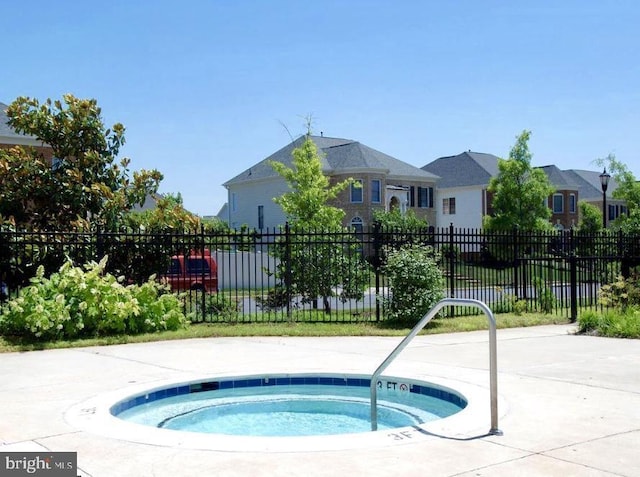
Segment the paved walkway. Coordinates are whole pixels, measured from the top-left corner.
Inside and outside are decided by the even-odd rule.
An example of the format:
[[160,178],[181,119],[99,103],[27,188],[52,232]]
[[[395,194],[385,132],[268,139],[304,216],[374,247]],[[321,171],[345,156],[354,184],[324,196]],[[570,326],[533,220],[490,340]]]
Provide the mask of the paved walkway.
[[[574,335],[570,325],[498,330],[498,385],[502,436],[489,436],[489,406],[479,421],[469,418],[469,428],[432,434],[409,432],[401,435],[380,431],[384,437],[369,445],[370,432],[341,448],[344,438],[336,439],[337,449],[313,451],[304,446],[271,451],[239,446],[223,449],[199,449],[192,446],[141,443],[135,435],[111,436],[79,424],[75,413],[102,396],[162,382],[187,380],[207,376],[286,372],[371,373],[401,339],[384,337],[310,338],[219,338],[22,353],[0,354],[0,451],[23,450],[77,451],[80,475],[95,477],[164,476],[429,476],[639,476],[640,466],[640,340],[620,340]],[[488,394],[488,331],[417,337],[384,374],[443,380]]]

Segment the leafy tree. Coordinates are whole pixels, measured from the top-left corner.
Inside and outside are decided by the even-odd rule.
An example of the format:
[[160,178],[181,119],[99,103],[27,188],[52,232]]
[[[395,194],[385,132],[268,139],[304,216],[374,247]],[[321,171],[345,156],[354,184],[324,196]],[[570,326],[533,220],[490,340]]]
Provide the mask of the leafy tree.
[[406,230],[421,230],[426,229],[429,225],[427,220],[417,217],[414,211],[410,209],[403,214],[398,208],[394,208],[388,211],[380,209],[374,211],[373,214],[374,220],[384,228],[396,228]]
[[594,205],[584,201],[579,201],[580,219],[577,230],[582,233],[594,233],[602,230],[602,213],[600,209]]
[[612,194],[614,198],[626,201],[627,214],[619,216],[612,225],[612,228],[621,230],[630,233],[640,233],[640,184],[633,174],[624,163],[616,159],[615,155],[611,154],[604,158],[596,160],[596,163],[607,168],[610,172],[615,181],[617,186]]
[[52,163],[34,148],[19,146],[0,152],[0,215],[13,216],[16,223],[31,226],[41,230],[62,230],[95,224],[108,227],[119,225],[122,214],[135,205],[143,203],[148,194],[156,192],[162,176],[157,170],[134,172],[130,179],[129,159],[125,158],[116,164],[116,158],[124,141],[124,126],[118,122],[106,130],[101,117],[101,111],[95,99],[80,99],[66,93],[61,101],[48,99],[42,104],[36,99],[18,97],[7,109],[9,124],[16,132],[34,136],[51,147],[54,158]]
[[[339,294],[342,300],[362,298],[364,287],[369,278],[367,268],[359,249],[360,245],[353,234],[344,230],[342,223],[344,211],[328,204],[354,180],[349,179],[333,185],[323,173],[321,159],[309,129],[303,143],[293,151],[292,168],[275,161],[270,163],[278,174],[282,176],[289,185],[290,191],[274,199],[286,214],[290,229],[296,236],[295,243],[280,243],[274,253],[280,260],[276,275],[288,286],[289,293],[301,296],[303,302],[314,302],[322,296],[325,313],[330,311],[329,297]],[[343,233],[343,247],[337,247],[330,234]]]
[[201,219],[196,215],[190,212],[184,208],[182,196],[179,192],[178,194],[168,194],[156,197],[156,207],[139,212],[135,211],[127,213],[124,222],[129,227],[151,231],[191,230],[195,230],[199,228],[201,224]]
[[525,130],[517,138],[516,143],[511,150],[507,160],[499,159],[498,164],[499,174],[491,179],[488,189],[493,195],[492,205],[494,210],[493,216],[485,216],[484,221],[485,228],[491,231],[506,231],[516,228],[527,231],[538,230],[550,230],[551,226],[549,222],[551,211],[546,205],[547,198],[554,190],[547,177],[542,169],[532,168],[531,163],[532,155],[529,151],[528,142],[531,132]]
[[271,165],[278,174],[282,176],[289,185],[290,191],[273,199],[283,210],[292,228],[300,227],[319,229],[340,229],[345,212],[341,209],[328,205],[329,201],[335,199],[340,192],[354,182],[351,178],[331,186],[328,176],[323,173],[321,160],[317,147],[311,138],[311,131],[309,130],[301,146],[293,150],[292,168],[276,161],[271,161]]

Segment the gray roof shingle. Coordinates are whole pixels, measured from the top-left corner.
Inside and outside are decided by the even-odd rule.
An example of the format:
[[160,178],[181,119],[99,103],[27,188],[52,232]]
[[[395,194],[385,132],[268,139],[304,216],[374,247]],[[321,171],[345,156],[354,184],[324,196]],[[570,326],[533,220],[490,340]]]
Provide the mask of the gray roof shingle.
[[569,171],[564,171],[560,170],[557,166],[553,165],[546,165],[538,168],[543,170],[547,176],[551,184],[558,190],[578,190],[579,188],[578,184],[574,180],[573,176],[567,173]]
[[487,185],[491,177],[498,174],[498,157],[490,154],[466,151],[455,156],[448,156],[439,158],[428,164],[422,167],[422,169],[438,176],[441,178],[438,184],[438,188],[458,187]]
[[[431,181],[436,181],[438,177],[429,172],[418,168],[353,140],[320,136],[310,136],[322,154],[322,161],[323,171],[328,174],[362,170],[380,171],[390,177],[409,177]],[[277,161],[291,167],[293,150],[301,146],[306,136],[302,136],[228,181],[223,186],[227,186],[243,182],[255,180],[279,177],[270,165],[270,161]]]
[[[600,180],[600,172],[594,171],[570,169],[570,170],[563,171],[566,175],[570,176],[577,185],[580,200],[595,201],[602,199],[602,192]],[[614,178],[611,176],[607,191],[608,198],[617,187],[617,184]]]

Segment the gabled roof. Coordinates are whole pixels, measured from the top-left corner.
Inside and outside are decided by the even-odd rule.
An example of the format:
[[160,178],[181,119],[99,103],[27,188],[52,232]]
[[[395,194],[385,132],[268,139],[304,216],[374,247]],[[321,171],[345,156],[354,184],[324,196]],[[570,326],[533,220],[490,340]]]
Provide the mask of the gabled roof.
[[[330,174],[369,171],[373,172],[378,171],[392,178],[408,178],[431,181],[435,181],[439,178],[430,173],[353,140],[320,136],[310,136],[321,153],[323,173]],[[306,136],[302,136],[222,185],[226,186],[249,181],[279,177],[270,164],[270,160],[280,162],[290,167],[292,166],[292,151],[303,144]]]
[[[563,172],[570,177],[578,186],[579,196],[580,200],[597,201],[602,199],[602,192],[600,180],[600,172],[594,171],[570,169]],[[611,177],[608,185],[607,194],[608,198],[617,187],[617,184],[614,178]]]
[[490,154],[466,151],[455,156],[448,156],[439,158],[428,164],[422,167],[422,169],[438,176],[441,178],[438,184],[439,189],[440,188],[475,186],[483,186],[489,183],[490,178],[498,174],[498,157]]
[[539,167],[547,176],[552,186],[553,186],[558,190],[580,190],[578,185],[571,174],[568,174],[569,171],[564,171],[560,170],[557,166],[553,165],[548,165]]

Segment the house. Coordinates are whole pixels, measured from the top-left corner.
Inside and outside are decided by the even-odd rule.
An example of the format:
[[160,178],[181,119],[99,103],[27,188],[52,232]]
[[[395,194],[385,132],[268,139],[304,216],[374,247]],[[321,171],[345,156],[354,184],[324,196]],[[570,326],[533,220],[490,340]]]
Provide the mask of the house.
[[556,165],[541,166],[540,169],[544,171],[555,190],[553,194],[547,199],[547,205],[551,210],[552,214],[550,220],[553,225],[556,229],[561,230],[574,227],[578,225],[579,217],[578,200],[580,199],[579,188],[568,171],[562,171]]
[[[600,178],[601,172],[585,170],[572,170],[563,171],[578,185],[579,200],[592,204],[600,210],[603,208],[603,195]],[[622,214],[627,214],[627,208],[624,200],[616,199],[612,198],[612,194],[616,189],[618,185],[612,176],[609,181],[606,194],[607,214],[606,224],[608,224]]]
[[482,217],[491,213],[491,206],[490,195],[487,190],[490,179],[498,174],[498,157],[490,154],[466,151],[454,156],[441,157],[422,167],[423,170],[440,177],[437,188],[438,203],[436,209],[436,223],[438,227],[445,227],[451,224],[457,228],[471,228],[478,229],[482,227]]
[[47,145],[33,136],[20,134],[8,125],[8,121],[9,119],[6,113],[8,105],[0,102],[0,149],[9,149],[16,146],[27,146],[35,148],[38,152],[42,154],[45,159],[52,161],[53,159],[53,150]]
[[[440,177],[436,193],[439,201],[436,212],[436,223],[440,228],[452,224],[457,228],[481,228],[483,216],[492,214],[491,194],[487,189],[491,178],[498,175],[498,157],[490,154],[466,151],[455,156],[442,157],[422,167],[422,169]],[[557,229],[564,229],[576,226],[579,221],[579,212],[578,201],[584,200],[602,209],[602,194],[599,172],[580,170],[561,170],[556,165],[541,166],[555,190],[546,202],[552,213],[551,222]],[[612,178],[607,191],[608,216],[607,223],[626,211],[623,201],[615,200],[610,196],[616,188],[615,182]]]
[[[321,154],[323,172],[334,184],[350,177],[358,181],[361,187],[352,186],[341,192],[332,205],[339,207],[345,211],[344,225],[360,229],[372,223],[374,209],[387,210],[397,206],[401,211],[414,210],[417,216],[425,219],[431,224],[435,223],[434,192],[438,176],[421,169],[353,140],[339,138],[321,136],[310,136]],[[223,184],[228,192],[228,223],[233,229],[246,225],[252,228],[261,229],[282,225],[286,222],[285,214],[273,199],[289,191],[288,185],[282,177],[273,170],[270,161],[277,161],[291,167],[293,150],[301,146],[307,136],[302,136]]]

